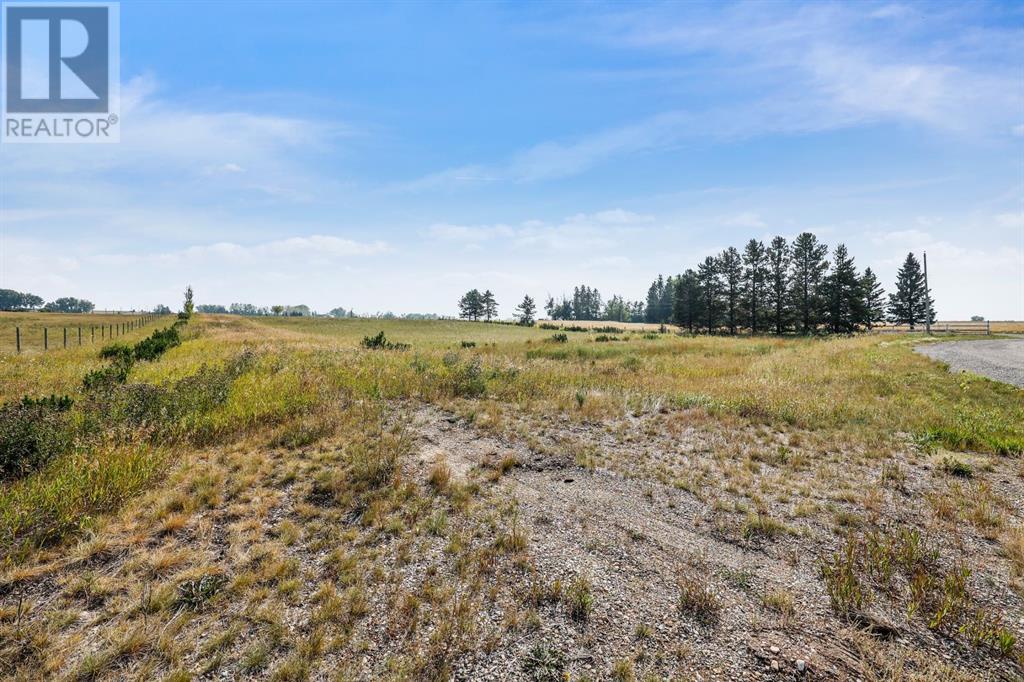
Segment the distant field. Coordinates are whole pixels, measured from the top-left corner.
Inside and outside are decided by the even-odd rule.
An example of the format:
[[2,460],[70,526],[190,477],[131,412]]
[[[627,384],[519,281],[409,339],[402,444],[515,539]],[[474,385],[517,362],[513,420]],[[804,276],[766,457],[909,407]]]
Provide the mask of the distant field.
[[664,325],[645,323],[622,322],[606,321],[591,321],[541,320],[537,324],[551,324],[563,327],[578,326],[590,329],[597,328],[615,328],[630,331],[647,332],[665,329],[669,331],[676,331],[680,328],[674,325]]
[[[95,344],[108,342],[106,335],[111,325],[118,328],[115,332],[115,340],[122,337],[119,330],[119,325],[141,319],[144,314],[112,314],[106,313],[92,314],[32,313],[0,312],[0,353],[12,352],[16,350],[15,327],[21,327],[22,352],[43,352],[43,328],[49,329],[49,346],[50,350],[63,349],[64,338],[63,333],[67,328],[69,348],[78,346],[78,329],[82,328],[82,344],[88,346],[92,341],[91,328],[95,328]],[[140,332],[129,331],[123,335],[125,339],[137,338]],[[105,328],[101,333],[100,326]]]
[[[510,679],[557,680],[739,679],[761,670],[765,679],[964,680],[1024,676],[1024,516],[1015,501],[1024,497],[1024,390],[959,373],[912,351],[920,335],[794,338],[656,335],[637,325],[622,333],[571,332],[472,322],[197,316],[180,329],[180,344],[124,370],[93,348],[0,356],[0,451],[28,463],[0,481],[0,677],[14,679],[309,679],[393,680]],[[137,339],[171,323],[170,317],[135,333]],[[55,393],[74,400],[19,403]],[[383,331],[382,349],[361,345]]]

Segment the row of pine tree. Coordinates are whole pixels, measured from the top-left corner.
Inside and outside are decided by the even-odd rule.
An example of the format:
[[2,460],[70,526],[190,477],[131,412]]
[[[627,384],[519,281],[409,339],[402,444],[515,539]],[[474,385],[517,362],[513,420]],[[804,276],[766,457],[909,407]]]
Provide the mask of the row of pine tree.
[[[811,232],[804,232],[789,243],[784,237],[776,237],[768,244],[751,238],[741,252],[732,246],[676,276],[658,277],[649,288],[646,301],[628,301],[617,295],[604,302],[598,290],[585,285],[574,288],[573,297],[548,298],[545,309],[551,320],[596,320],[674,324],[690,331],[772,333],[847,333],[870,328],[883,321],[915,327],[935,319],[934,303],[926,286],[919,260],[910,252],[897,274],[896,291],[887,296],[871,268],[859,272],[845,245],[839,243],[832,251]],[[497,303],[489,290],[481,294],[474,288],[459,301],[461,318],[491,320],[497,316]],[[517,320],[532,325],[535,303],[528,295],[517,309]]]

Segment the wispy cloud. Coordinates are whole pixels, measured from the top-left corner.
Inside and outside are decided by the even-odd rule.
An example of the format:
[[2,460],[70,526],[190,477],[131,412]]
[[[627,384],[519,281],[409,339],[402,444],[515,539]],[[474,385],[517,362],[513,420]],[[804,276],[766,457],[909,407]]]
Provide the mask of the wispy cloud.
[[[1003,136],[1020,133],[1024,94],[1020,86],[1019,65],[1024,53],[1019,33],[970,22],[970,17],[900,4],[856,4],[852,5],[743,3],[710,8],[687,5],[665,5],[582,13],[576,20],[548,30],[567,40],[587,40],[620,50],[667,58],[707,57],[706,78],[719,73],[728,104],[693,105],[657,113],[620,126],[593,131],[572,138],[541,141],[501,162],[439,171],[405,184],[410,188],[468,188],[485,181],[536,182],[578,175],[614,158],[667,149],[696,140],[728,142],[772,134],[804,134],[883,122],[910,123],[946,133]],[[678,87],[679,71],[660,62],[650,68],[614,73],[619,79],[661,78]],[[946,35],[942,27],[964,36],[951,42]]]
[[529,220],[516,225],[501,224],[489,225],[465,225],[446,223],[433,224],[427,228],[426,233],[432,239],[449,242],[456,242],[475,247],[484,242],[503,240],[511,247],[519,249],[542,249],[550,251],[570,251],[574,250],[611,248],[619,244],[624,236],[635,232],[638,228],[654,223],[654,217],[621,209],[611,209],[592,213],[578,213],[554,223],[537,220]]

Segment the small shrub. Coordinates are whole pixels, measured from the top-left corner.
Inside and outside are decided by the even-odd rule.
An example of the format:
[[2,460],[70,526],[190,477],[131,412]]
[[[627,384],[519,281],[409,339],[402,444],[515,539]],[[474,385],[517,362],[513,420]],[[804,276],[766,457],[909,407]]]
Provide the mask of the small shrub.
[[459,397],[472,398],[480,397],[486,393],[487,386],[479,359],[474,358],[472,361],[462,364],[454,375],[454,394]]
[[564,333],[558,333],[551,336],[549,340],[553,343],[568,343],[568,336]]
[[717,596],[700,576],[682,575],[678,581],[680,592],[677,604],[680,612],[708,625],[715,624],[718,620],[721,605]]
[[534,682],[557,682],[563,679],[563,674],[566,664],[565,656],[561,651],[544,643],[540,643],[532,647],[525,655],[522,664],[522,669],[528,679]]
[[556,330],[561,329],[559,325],[548,323],[540,323],[538,326],[539,329],[548,330]]
[[218,593],[226,581],[223,576],[210,574],[197,579],[184,580],[178,587],[177,605],[193,611],[198,611],[205,607],[206,603]]
[[763,605],[768,609],[777,613],[781,618],[783,626],[786,626],[791,620],[795,613],[794,599],[792,595],[789,591],[782,589],[775,589],[763,595],[762,600]]
[[475,348],[477,344],[473,341],[467,341],[463,340],[462,342],[461,340],[461,348],[465,349],[470,348]]
[[73,403],[69,397],[51,396],[47,398],[36,399],[25,397],[21,402],[4,405],[0,410],[0,478],[19,477],[35,469],[71,447],[74,440],[74,430],[67,413]]
[[361,344],[365,349],[386,350],[394,350],[403,351],[411,348],[410,344],[393,342],[388,341],[383,330],[373,337],[367,336],[362,339]]
[[452,472],[450,467],[444,460],[438,460],[430,471],[428,480],[430,485],[436,493],[442,493],[447,490],[451,480]]
[[353,483],[364,490],[375,490],[390,484],[397,470],[400,456],[408,451],[409,445],[403,437],[385,433],[378,439],[369,443],[357,443],[350,448],[349,457],[351,464],[350,476]]
[[100,352],[100,357],[103,359],[113,359],[117,358],[130,359],[134,354],[132,348],[126,344],[120,343],[113,343],[102,348]]
[[88,372],[83,379],[83,386],[85,390],[90,392],[113,388],[113,387],[126,382],[134,362],[133,357],[119,354],[113,356],[113,362],[106,367]]
[[611,672],[611,679],[615,682],[635,682],[636,675],[633,661],[627,658],[620,658],[613,664]]
[[181,341],[178,329],[180,325],[176,324],[172,326],[154,331],[150,336],[136,343],[132,350],[135,360],[154,361],[169,349],[180,345]]
[[788,530],[786,525],[764,513],[757,513],[748,515],[742,530],[743,537],[749,540],[760,539],[758,538],[771,539]]
[[585,577],[579,576],[572,581],[564,591],[563,598],[571,618],[580,622],[584,622],[588,619],[593,607],[593,598],[591,584]]
[[942,458],[940,465],[940,469],[947,474],[956,477],[969,479],[974,476],[973,468],[967,463],[957,458],[948,455]]

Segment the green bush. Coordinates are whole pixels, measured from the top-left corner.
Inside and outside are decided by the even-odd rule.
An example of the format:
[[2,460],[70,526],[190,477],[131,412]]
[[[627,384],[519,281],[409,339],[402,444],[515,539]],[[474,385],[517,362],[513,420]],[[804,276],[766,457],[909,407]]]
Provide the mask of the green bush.
[[0,476],[4,479],[19,477],[37,468],[70,447],[74,440],[74,431],[67,413],[72,404],[71,398],[51,396],[43,399],[24,398],[21,402],[4,405],[0,410]]
[[104,346],[100,352],[100,357],[104,359],[130,359],[134,356],[134,352],[132,348],[126,344],[120,343],[115,343]]
[[133,351],[136,360],[152,361],[157,359],[165,352],[171,348],[180,345],[181,341],[178,329],[178,323],[172,326],[164,329],[157,330],[149,337],[135,344]]
[[410,348],[410,344],[400,343],[395,343],[388,341],[383,331],[372,337],[367,336],[362,339],[361,345],[366,349],[389,350],[406,350]]
[[90,392],[108,389],[114,386],[125,383],[135,360],[130,356],[119,354],[113,356],[113,362],[106,367],[88,372],[83,379],[83,387]]

